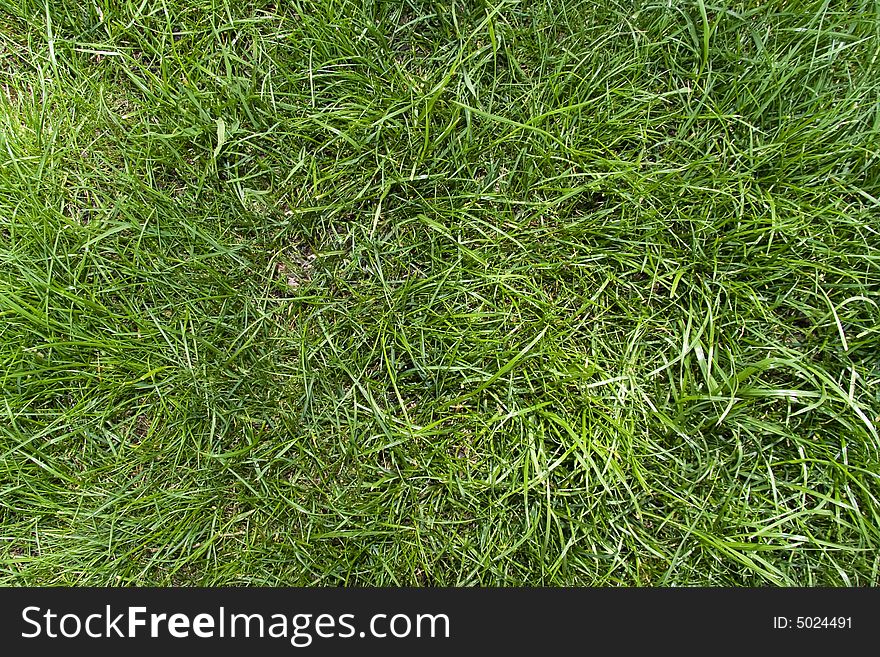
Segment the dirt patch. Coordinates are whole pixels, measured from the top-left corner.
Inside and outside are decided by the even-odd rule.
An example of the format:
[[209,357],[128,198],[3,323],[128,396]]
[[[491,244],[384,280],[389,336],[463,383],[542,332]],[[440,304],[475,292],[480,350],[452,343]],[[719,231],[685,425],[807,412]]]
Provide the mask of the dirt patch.
[[275,274],[277,279],[288,288],[296,290],[311,281],[315,263],[316,255],[307,244],[284,250],[276,259],[275,268]]

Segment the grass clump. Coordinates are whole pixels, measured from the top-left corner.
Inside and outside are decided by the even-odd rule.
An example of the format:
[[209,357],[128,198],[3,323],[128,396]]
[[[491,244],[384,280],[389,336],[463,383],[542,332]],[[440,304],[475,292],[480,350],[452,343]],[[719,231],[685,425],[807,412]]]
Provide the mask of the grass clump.
[[133,3],[3,0],[0,4],[0,495],[0,583],[26,585],[864,585],[877,583],[880,569],[880,306],[880,15],[870,2],[617,3],[609,1],[308,2],[152,1]]

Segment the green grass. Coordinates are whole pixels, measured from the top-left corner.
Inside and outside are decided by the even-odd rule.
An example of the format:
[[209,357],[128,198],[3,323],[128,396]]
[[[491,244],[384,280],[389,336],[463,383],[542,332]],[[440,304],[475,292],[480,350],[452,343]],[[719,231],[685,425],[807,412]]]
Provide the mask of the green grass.
[[562,0],[422,2],[148,0],[0,1],[0,583],[15,585],[871,585],[880,579],[880,11],[877,2],[627,2]]

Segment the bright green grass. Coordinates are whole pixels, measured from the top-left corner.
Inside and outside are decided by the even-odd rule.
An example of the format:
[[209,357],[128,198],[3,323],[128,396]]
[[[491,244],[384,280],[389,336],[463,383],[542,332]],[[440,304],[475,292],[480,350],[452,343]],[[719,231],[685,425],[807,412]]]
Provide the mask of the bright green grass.
[[241,2],[234,0],[0,2],[0,584],[514,585],[867,585],[880,579],[880,9],[875,2],[626,3],[549,0],[485,2]]

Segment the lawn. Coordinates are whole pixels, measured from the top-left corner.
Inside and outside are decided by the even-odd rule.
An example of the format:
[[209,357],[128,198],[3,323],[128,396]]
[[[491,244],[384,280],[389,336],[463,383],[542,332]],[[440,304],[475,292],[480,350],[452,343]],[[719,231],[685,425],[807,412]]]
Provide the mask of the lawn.
[[0,585],[454,585],[843,586],[880,582],[880,5],[871,1],[742,2],[479,1],[0,0]]

